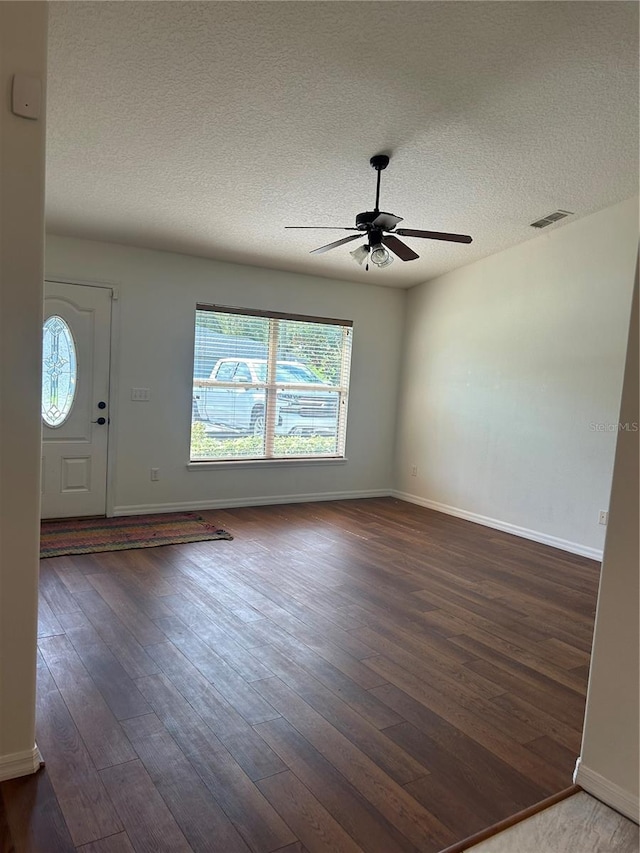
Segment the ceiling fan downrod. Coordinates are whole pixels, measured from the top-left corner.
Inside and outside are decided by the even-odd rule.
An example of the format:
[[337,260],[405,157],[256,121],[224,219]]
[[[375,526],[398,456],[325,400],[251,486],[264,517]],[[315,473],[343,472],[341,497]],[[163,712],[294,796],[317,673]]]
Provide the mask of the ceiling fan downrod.
[[381,171],[387,168],[389,161],[389,157],[383,154],[379,154],[370,158],[370,164],[377,172],[376,200],[374,209],[377,214],[379,211],[379,201],[381,177]]

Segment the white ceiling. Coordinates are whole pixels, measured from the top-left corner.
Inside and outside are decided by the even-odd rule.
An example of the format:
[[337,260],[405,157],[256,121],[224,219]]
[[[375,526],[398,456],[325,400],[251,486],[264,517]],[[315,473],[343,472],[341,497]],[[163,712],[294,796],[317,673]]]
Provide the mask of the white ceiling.
[[[47,216],[49,232],[142,246],[374,284],[406,287],[538,235],[528,223],[560,207],[581,216],[633,195],[638,189],[638,5],[634,2],[244,2],[50,2]],[[382,177],[381,208],[405,217],[401,227],[471,233],[472,246],[405,238],[422,258],[366,273],[349,257],[349,245],[321,255],[308,255],[311,249],[346,235],[337,231],[285,231],[283,225],[352,225],[357,212],[373,208],[376,180],[368,158],[379,151],[393,155]]]

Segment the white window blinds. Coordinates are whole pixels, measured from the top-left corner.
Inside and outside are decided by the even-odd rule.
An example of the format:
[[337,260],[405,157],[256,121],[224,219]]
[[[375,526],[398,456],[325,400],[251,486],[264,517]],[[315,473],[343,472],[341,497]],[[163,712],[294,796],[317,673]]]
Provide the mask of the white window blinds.
[[352,321],[263,312],[198,304],[196,312],[191,443],[191,461],[226,461],[243,459],[342,458],[345,452],[352,330]]

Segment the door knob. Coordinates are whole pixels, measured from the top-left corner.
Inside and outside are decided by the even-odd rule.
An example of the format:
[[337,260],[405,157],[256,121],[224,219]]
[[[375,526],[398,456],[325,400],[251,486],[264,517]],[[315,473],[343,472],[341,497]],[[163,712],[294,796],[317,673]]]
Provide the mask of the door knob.
[[95,423],[100,425],[104,425],[106,422],[106,418],[104,417],[100,417],[96,420],[91,422],[91,423]]
[[106,402],[102,401],[100,401],[97,405],[98,408],[102,410],[106,408]]

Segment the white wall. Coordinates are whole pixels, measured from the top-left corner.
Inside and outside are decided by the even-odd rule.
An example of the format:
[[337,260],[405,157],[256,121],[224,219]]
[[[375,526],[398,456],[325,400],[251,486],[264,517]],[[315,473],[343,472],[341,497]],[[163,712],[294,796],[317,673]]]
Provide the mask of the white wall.
[[40,472],[40,400],[43,249],[45,120],[43,115],[37,122],[12,115],[10,107],[11,78],[17,72],[46,79],[47,4],[1,2],[0,7],[0,297],[0,747],[0,780],[26,774],[38,768],[39,756],[34,745],[34,735]]
[[610,513],[599,592],[581,757],[575,780],[584,788],[638,822],[639,818],[640,732],[639,699],[640,695],[639,566],[639,508],[638,473],[640,464],[638,423],[639,408],[638,286],[636,277],[635,302],[633,308],[619,422],[630,426],[618,434],[611,496]]
[[[638,235],[638,198],[629,200],[409,290],[397,442],[397,489],[402,497],[591,556],[600,556],[606,529],[598,524],[598,512],[608,507],[616,434],[610,431],[595,431],[591,425],[617,423]],[[411,466],[417,465],[417,476],[411,476]]]
[[[333,497],[386,493],[392,488],[396,401],[405,293],[397,289],[361,285],[171,254],[53,236],[47,236],[46,275],[64,279],[113,283],[119,287],[118,389],[110,432],[117,449],[113,502],[116,513],[290,500],[308,497]],[[351,384],[348,421],[346,463],[277,464],[198,471],[188,470],[195,302],[201,302],[354,320]],[[151,388],[151,403],[135,403],[130,400],[131,387]],[[150,482],[149,468],[160,468],[160,482]]]

